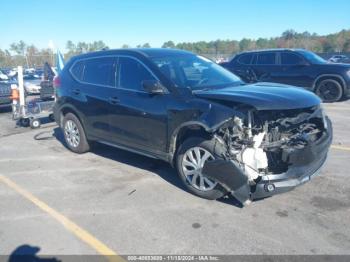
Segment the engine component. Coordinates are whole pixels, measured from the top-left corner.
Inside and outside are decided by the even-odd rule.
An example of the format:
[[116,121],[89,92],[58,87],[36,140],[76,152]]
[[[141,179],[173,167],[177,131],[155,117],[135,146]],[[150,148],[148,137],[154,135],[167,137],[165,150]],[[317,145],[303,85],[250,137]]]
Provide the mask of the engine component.
[[[254,181],[260,176],[267,174],[276,174],[284,172],[288,169],[288,166],[294,163],[297,158],[292,154],[306,147],[318,139],[322,134],[326,127],[324,123],[324,115],[320,107],[299,110],[267,111],[261,111],[247,110],[245,120],[236,116],[222,126],[217,132],[217,134],[226,146],[227,151],[224,157],[234,161],[242,168],[250,181]],[[306,157],[304,161],[309,161]]]
[[254,143],[253,147],[248,147],[244,149],[241,153],[241,161],[244,165],[244,168],[245,172],[249,179],[249,181],[252,181],[256,179],[260,176],[260,174],[259,170],[265,170],[268,166],[268,160],[266,154],[262,148],[260,147],[265,136],[264,132],[257,134],[253,138]]

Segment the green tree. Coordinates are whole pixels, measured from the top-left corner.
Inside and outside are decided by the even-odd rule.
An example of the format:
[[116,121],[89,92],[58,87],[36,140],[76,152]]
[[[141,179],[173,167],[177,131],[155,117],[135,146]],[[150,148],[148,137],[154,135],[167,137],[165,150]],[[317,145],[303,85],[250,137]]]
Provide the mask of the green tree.
[[288,29],[290,30],[287,30],[282,33],[282,37],[286,42],[287,48],[291,47],[290,44],[291,46],[291,41],[296,38],[297,33],[296,32],[296,31],[292,29]]
[[88,44],[84,42],[78,42],[77,45],[76,51],[78,54],[85,53],[87,52],[89,48],[89,44]]
[[346,52],[350,52],[350,37],[348,40],[347,38],[343,46],[343,51]]
[[68,52],[74,53],[76,50],[76,45],[70,40],[68,42],[67,40],[66,46],[66,50],[67,48]]
[[[283,32],[279,37],[267,38],[261,38],[254,40],[245,38],[240,41],[232,40],[201,41],[195,42],[182,42],[176,44],[170,40],[166,42],[161,46],[164,48],[175,48],[192,51],[213,58],[224,56],[230,56],[238,52],[252,49],[279,48],[293,47],[298,48],[304,48],[318,53],[325,52],[350,52],[350,30],[343,30],[337,33],[321,36],[314,33],[305,32],[299,33],[291,29]],[[50,49],[40,49],[32,45],[28,45],[22,40],[17,43],[12,43],[9,49],[0,50],[0,66],[6,67],[10,67],[19,65],[40,66],[46,61],[52,62],[52,53]],[[101,40],[89,43],[83,42],[75,43],[69,39],[66,44],[66,48],[65,59],[69,59],[71,56],[86,52],[104,49],[109,47]],[[149,42],[136,47],[150,48]],[[125,44],[121,48],[129,48],[129,45]]]
[[175,48],[176,47],[173,41],[169,41],[165,42],[162,46],[162,48]]
[[6,55],[4,51],[0,49],[0,65],[2,68],[5,64],[6,59]]
[[17,43],[12,43],[10,46],[10,50],[14,52],[19,55],[23,55],[24,56],[27,45],[26,44],[23,40],[22,40]]
[[259,38],[256,42],[256,47],[259,49],[265,49],[270,47],[270,44],[268,39],[264,38]]
[[255,48],[255,42],[250,39],[243,38],[239,43],[240,51],[242,51],[251,50]]
[[37,65],[40,61],[41,60],[39,54],[38,55],[39,50],[33,45],[28,45],[26,49],[26,56],[28,64],[29,67],[33,67]]
[[108,49],[108,47],[104,42],[100,40],[101,41],[95,41],[92,43],[88,43],[87,46],[87,51],[97,51],[101,50]]

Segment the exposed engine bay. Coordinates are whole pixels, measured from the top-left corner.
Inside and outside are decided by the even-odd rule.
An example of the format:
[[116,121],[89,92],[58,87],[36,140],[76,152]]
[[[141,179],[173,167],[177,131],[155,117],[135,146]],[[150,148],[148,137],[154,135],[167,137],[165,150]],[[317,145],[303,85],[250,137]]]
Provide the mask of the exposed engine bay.
[[283,110],[267,111],[269,110],[260,111],[249,109],[245,110],[246,120],[239,117],[234,117],[220,127],[215,134],[216,139],[225,147],[223,158],[226,160],[232,160],[243,172],[247,177],[250,184],[257,182],[261,176],[275,174],[280,174],[287,171],[291,165],[302,165],[312,160],[307,156],[299,155],[298,151],[303,150],[317,141],[322,135],[327,128],[327,123],[323,111],[318,105],[314,107],[305,109]]

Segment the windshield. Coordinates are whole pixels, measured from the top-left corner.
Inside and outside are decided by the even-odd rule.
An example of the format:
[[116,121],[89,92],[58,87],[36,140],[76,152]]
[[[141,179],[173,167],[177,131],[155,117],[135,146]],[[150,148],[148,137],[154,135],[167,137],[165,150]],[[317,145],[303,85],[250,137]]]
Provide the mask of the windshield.
[[243,82],[235,75],[218,65],[203,57],[194,55],[181,55],[179,56],[153,57],[151,59],[159,68],[162,73],[177,86],[183,88],[189,88],[192,90],[199,90],[211,88],[220,88],[232,85],[238,85]]
[[323,58],[312,52],[306,51],[300,51],[302,55],[304,55],[305,58],[310,62],[314,64],[321,64],[326,63],[328,62],[323,59]]

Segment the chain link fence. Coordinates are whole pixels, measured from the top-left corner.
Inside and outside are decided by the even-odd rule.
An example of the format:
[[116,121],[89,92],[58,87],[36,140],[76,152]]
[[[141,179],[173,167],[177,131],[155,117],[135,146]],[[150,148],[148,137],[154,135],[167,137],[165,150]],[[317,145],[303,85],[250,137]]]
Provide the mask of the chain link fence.
[[42,68],[45,62],[47,62],[52,65],[56,64],[55,63],[55,55],[53,54],[47,54],[43,55],[29,55],[25,56],[21,55],[14,55],[2,57],[0,59],[0,68],[13,68],[18,66],[22,66],[25,68]]

